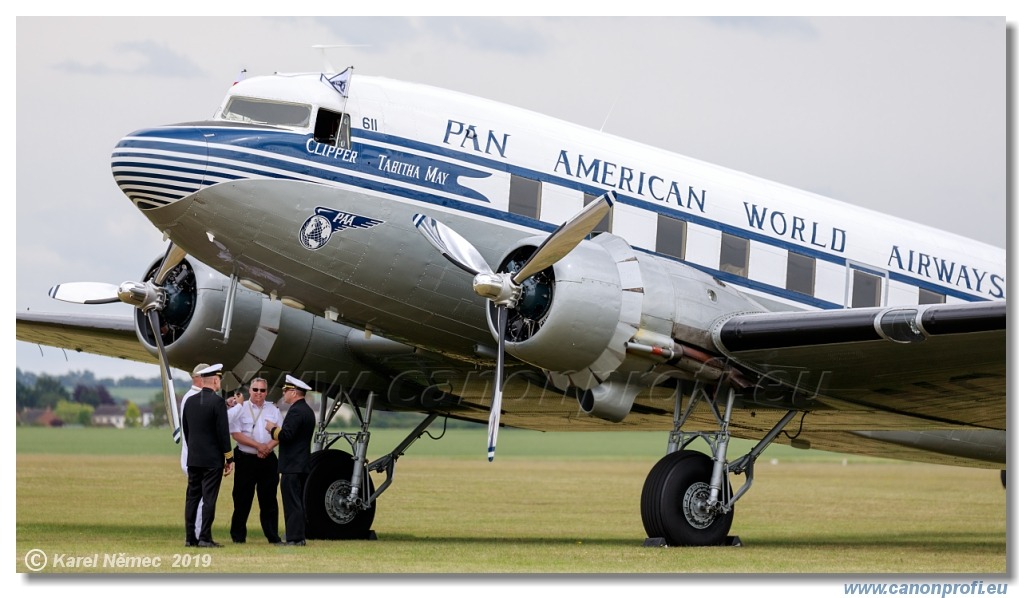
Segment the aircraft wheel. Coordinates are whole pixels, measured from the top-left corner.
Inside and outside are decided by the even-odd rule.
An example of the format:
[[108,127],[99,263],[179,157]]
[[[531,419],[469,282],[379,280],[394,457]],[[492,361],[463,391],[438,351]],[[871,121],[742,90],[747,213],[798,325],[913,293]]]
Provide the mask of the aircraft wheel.
[[[304,497],[307,524],[306,537],[312,539],[367,539],[375,514],[375,503],[365,510],[356,510],[348,508],[342,500],[349,495],[354,464],[350,454],[339,450],[326,450],[315,453],[311,456],[311,470],[305,486]],[[372,481],[366,473],[365,480],[368,495],[374,491]]]
[[725,514],[708,514],[699,509],[700,502],[709,496],[713,463],[710,457],[696,451],[682,450],[665,456],[653,467],[646,480],[641,494],[641,516],[648,537],[662,537],[671,546],[696,546],[719,545],[724,543],[730,529],[734,514],[734,509]]

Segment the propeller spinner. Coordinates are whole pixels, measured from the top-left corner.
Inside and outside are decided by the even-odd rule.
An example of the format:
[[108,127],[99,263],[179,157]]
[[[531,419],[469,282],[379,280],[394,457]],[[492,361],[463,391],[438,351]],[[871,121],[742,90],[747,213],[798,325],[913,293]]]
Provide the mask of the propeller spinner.
[[161,368],[161,376],[166,410],[172,426],[172,436],[175,443],[180,443],[181,427],[170,368],[160,329],[160,312],[167,306],[167,293],[163,286],[173,269],[183,261],[186,252],[171,242],[153,277],[145,282],[125,282],[118,286],[106,283],[82,282],[58,284],[50,289],[49,296],[62,301],[83,304],[99,304],[123,302],[141,310],[147,317],[151,333],[154,337]]
[[472,285],[475,292],[493,303],[497,311],[498,345],[495,384],[488,424],[488,461],[494,461],[501,409],[506,329],[508,321],[507,309],[517,307],[522,294],[522,285],[526,280],[562,259],[590,234],[611,209],[616,197],[614,191],[610,191],[588,205],[550,234],[516,272],[494,272],[480,253],[470,242],[447,226],[428,216],[417,214],[413,220],[417,229],[445,258],[474,277]]

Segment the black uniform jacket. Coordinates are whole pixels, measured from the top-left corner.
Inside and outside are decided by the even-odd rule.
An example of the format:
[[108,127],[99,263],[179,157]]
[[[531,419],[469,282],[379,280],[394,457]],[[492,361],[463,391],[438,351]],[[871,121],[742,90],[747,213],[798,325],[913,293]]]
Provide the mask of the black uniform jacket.
[[210,388],[203,388],[201,392],[191,397],[186,403],[183,413],[183,433],[188,446],[187,467],[220,468],[224,466],[225,459],[231,455],[231,449],[227,411],[224,399]]
[[308,473],[310,469],[310,447],[315,427],[315,415],[304,399],[299,399],[290,405],[280,428],[275,429],[273,435],[279,442],[278,472],[283,473]]

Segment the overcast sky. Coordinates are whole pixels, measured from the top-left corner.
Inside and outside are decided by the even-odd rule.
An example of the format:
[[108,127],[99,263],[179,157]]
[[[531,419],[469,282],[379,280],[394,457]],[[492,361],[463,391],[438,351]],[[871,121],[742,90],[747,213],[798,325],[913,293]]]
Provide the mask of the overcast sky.
[[[17,23],[17,253],[16,310],[127,312],[126,305],[79,307],[50,300],[45,293],[54,283],[87,280],[111,282],[136,279],[165,246],[159,234],[118,190],[109,171],[110,152],[120,137],[139,128],[210,117],[241,67],[251,74],[321,70],[322,61],[313,44],[349,44],[328,54],[336,67],[354,65],[357,72],[437,85],[528,108],[645,143],[1006,247],[1006,22],[1000,18],[246,18],[18,18]],[[158,368],[17,342],[17,367],[55,373],[89,368],[101,376],[158,376]]]
[[[54,283],[82,280],[117,282],[137,278],[165,246],[158,233],[118,190],[110,174],[109,153],[120,137],[139,128],[210,117],[241,67],[253,74],[321,69],[313,44],[350,44],[331,53],[335,66],[355,65],[357,73],[391,77],[446,87],[546,113],[656,146],[1006,247],[1006,24],[1002,18],[481,18],[78,18],[18,18],[4,39],[15,51],[17,117],[16,210],[16,295],[3,301],[8,310],[128,312],[127,306],[78,307],[50,300],[45,293]],[[157,367],[77,354],[16,342],[18,368],[50,374],[90,368],[100,376],[158,376]],[[969,5],[994,15],[1006,12],[1001,2]],[[705,591],[723,591],[721,579],[703,581]],[[806,595],[789,580],[785,592]],[[870,3],[858,2],[854,11],[873,10]],[[347,3],[336,3],[330,10],[348,9]],[[1015,24],[1013,54],[1020,35]],[[118,579],[123,591],[132,583]]]

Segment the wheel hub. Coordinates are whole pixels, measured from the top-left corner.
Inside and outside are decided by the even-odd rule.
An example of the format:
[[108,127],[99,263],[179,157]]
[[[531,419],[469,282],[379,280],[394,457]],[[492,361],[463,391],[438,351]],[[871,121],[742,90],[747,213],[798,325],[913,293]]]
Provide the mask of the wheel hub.
[[357,511],[349,502],[351,487],[350,481],[338,479],[327,488],[324,499],[326,511],[329,517],[336,523],[342,525],[349,523],[356,517]]
[[685,517],[688,523],[695,529],[705,529],[711,525],[715,519],[715,514],[708,509],[708,499],[711,493],[711,486],[703,482],[697,482],[690,486],[684,494],[682,508]]

